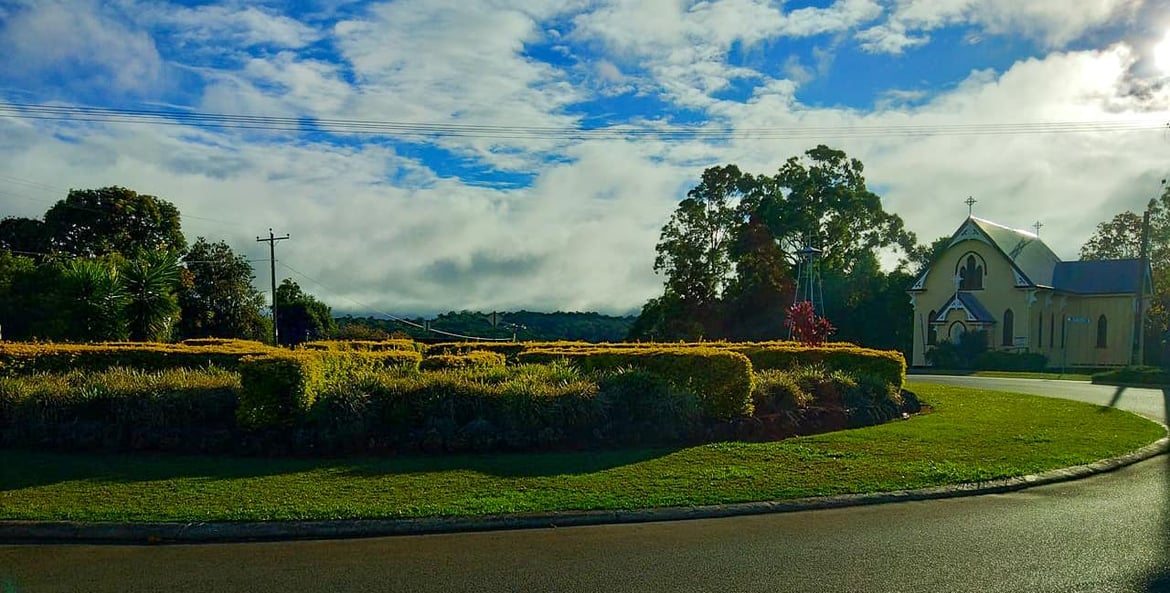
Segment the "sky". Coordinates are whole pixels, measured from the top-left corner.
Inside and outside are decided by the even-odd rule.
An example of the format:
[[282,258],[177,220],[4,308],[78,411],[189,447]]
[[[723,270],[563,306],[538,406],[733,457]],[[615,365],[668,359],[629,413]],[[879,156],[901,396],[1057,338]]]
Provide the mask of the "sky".
[[[1041,236],[1062,258],[1073,259],[1098,224],[1125,210],[1141,211],[1170,173],[1170,0],[716,0],[712,1],[454,0],[223,2],[0,0],[0,216],[38,217],[71,189],[123,186],[171,201],[181,210],[186,237],[222,241],[255,262],[258,288],[268,287],[267,245],[255,240],[272,229],[291,238],[277,243],[277,278],[292,278],[339,313],[429,315],[450,310],[594,311],[629,315],[663,288],[652,268],[659,233],[677,204],[708,167],[731,163],[752,174],[774,173],[787,159],[823,143],[862,161],[868,185],[923,243],[953,232],[969,214],[964,199],[975,197],[975,215],[1018,229],[1042,222]],[[162,118],[33,118],[29,105],[178,113]],[[210,114],[251,117],[249,126],[225,126]]]

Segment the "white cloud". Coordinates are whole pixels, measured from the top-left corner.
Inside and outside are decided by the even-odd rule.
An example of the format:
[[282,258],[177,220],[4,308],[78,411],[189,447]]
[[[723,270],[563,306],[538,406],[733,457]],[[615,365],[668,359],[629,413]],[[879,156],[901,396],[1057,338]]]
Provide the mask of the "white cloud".
[[322,36],[315,29],[292,18],[253,6],[204,5],[192,8],[170,4],[161,4],[149,2],[135,7],[137,21],[144,24],[165,27],[169,35],[181,44],[185,51],[221,52],[226,48],[244,48],[261,45],[283,48],[300,48],[317,40]]
[[859,33],[858,38],[863,48],[871,52],[895,54],[929,42],[929,32],[949,25],[968,25],[978,27],[988,34],[1025,36],[1036,40],[1049,48],[1061,48],[1094,28],[1134,14],[1144,0],[1078,0],[1073,9],[1068,0],[895,0],[888,20]]
[[72,2],[48,0],[41,2],[22,2],[9,9],[0,22],[0,76],[30,87],[45,88],[45,73],[56,73],[59,77],[58,84],[72,90],[100,89],[107,94],[139,93],[158,86],[162,77],[162,61],[150,35],[142,31],[129,29],[112,9],[91,1]]

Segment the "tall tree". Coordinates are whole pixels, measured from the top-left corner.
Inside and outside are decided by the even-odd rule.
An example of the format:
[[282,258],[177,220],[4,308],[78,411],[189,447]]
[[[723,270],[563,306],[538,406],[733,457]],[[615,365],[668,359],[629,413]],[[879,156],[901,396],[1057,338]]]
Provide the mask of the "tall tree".
[[730,243],[736,228],[738,202],[741,197],[746,178],[734,164],[721,167],[713,167],[704,171],[701,182],[679,204],[661,233],[653,270],[665,274],[666,293],[676,298],[683,314],[710,330],[716,314],[716,307],[731,276],[732,264],[729,254]]
[[254,270],[244,255],[237,255],[223,240],[212,244],[200,236],[184,256],[185,280],[178,296],[182,314],[179,324],[179,333],[183,338],[215,337],[265,340],[270,337],[270,326],[262,313],[266,298],[253,286]]
[[180,311],[176,292],[179,288],[180,274],[177,257],[172,251],[141,251],[123,266],[122,282],[126,303],[126,315],[129,339],[136,341],[166,341],[171,339]]
[[286,278],[277,288],[276,297],[278,308],[277,322],[281,344],[294,345],[306,341],[320,339],[333,334],[336,330],[336,324],[332,316],[330,307],[303,291],[296,282]]
[[6,217],[0,220],[0,249],[7,250],[22,255],[28,255],[38,258],[49,250],[49,241],[44,223],[40,220],[18,217]]
[[186,243],[182,234],[179,211],[172,203],[154,196],[138,193],[122,187],[108,187],[91,190],[71,190],[66,198],[58,202],[47,211],[44,217],[45,229],[51,250],[81,257],[94,257],[114,253],[119,253],[129,256],[140,251],[185,251]]
[[[1170,364],[1170,186],[1158,198],[1150,201],[1147,207],[1150,213],[1149,258],[1153,275],[1153,297],[1146,321],[1146,362]],[[1130,211],[1123,211],[1108,221],[1100,223],[1094,233],[1081,249],[1081,260],[1136,258],[1140,256],[1143,219],[1143,215]]]
[[790,157],[775,176],[759,178],[749,197],[792,263],[796,262],[796,253],[807,244],[822,250],[822,265],[848,272],[868,254],[883,248],[899,248],[907,254],[916,246],[915,236],[905,230],[901,218],[883,209],[880,197],[868,189],[863,173],[864,168],[859,160],[850,158],[842,151],[820,145],[805,152],[804,157]]
[[755,214],[747,214],[747,221],[739,227],[730,249],[731,258],[735,263],[735,275],[725,291],[723,307],[724,318],[723,337],[739,340],[762,340],[773,339],[788,335],[784,325],[787,308],[793,303],[795,287],[791,269],[775,239],[765,224]]

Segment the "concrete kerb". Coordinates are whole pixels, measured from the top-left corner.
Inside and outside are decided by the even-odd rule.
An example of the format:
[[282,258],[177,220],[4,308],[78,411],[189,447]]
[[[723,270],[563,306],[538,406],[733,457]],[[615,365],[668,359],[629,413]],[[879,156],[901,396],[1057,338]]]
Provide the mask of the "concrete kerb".
[[1089,464],[1007,479],[913,490],[694,507],[672,507],[635,510],[579,511],[471,517],[448,517],[369,520],[178,523],[174,522],[132,523],[89,523],[50,521],[0,521],[0,543],[26,543],[185,544],[359,538],[577,526],[699,519],[814,510],[1003,493],[1083,478],[1120,469],[1170,451],[1170,438],[1164,438],[1128,454]]

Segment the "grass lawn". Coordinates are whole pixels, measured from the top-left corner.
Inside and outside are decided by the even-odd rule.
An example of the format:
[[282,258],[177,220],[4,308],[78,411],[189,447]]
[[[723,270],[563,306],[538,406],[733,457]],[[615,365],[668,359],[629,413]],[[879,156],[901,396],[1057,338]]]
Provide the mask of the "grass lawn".
[[1163,427],[1130,413],[1063,400],[916,383],[914,390],[935,408],[933,413],[880,426],[768,443],[718,443],[690,448],[444,457],[324,459],[271,459],[55,453],[0,451],[0,519],[174,521],[377,518],[712,504],[905,489],[1016,476],[1098,460],[1138,448],[1164,436]]
[[1090,381],[1093,377],[1089,374],[1049,372],[1001,371],[982,371],[954,370],[913,369],[910,376],[949,375],[954,375],[980,377],[1005,378],[1046,379],[1077,381]]

